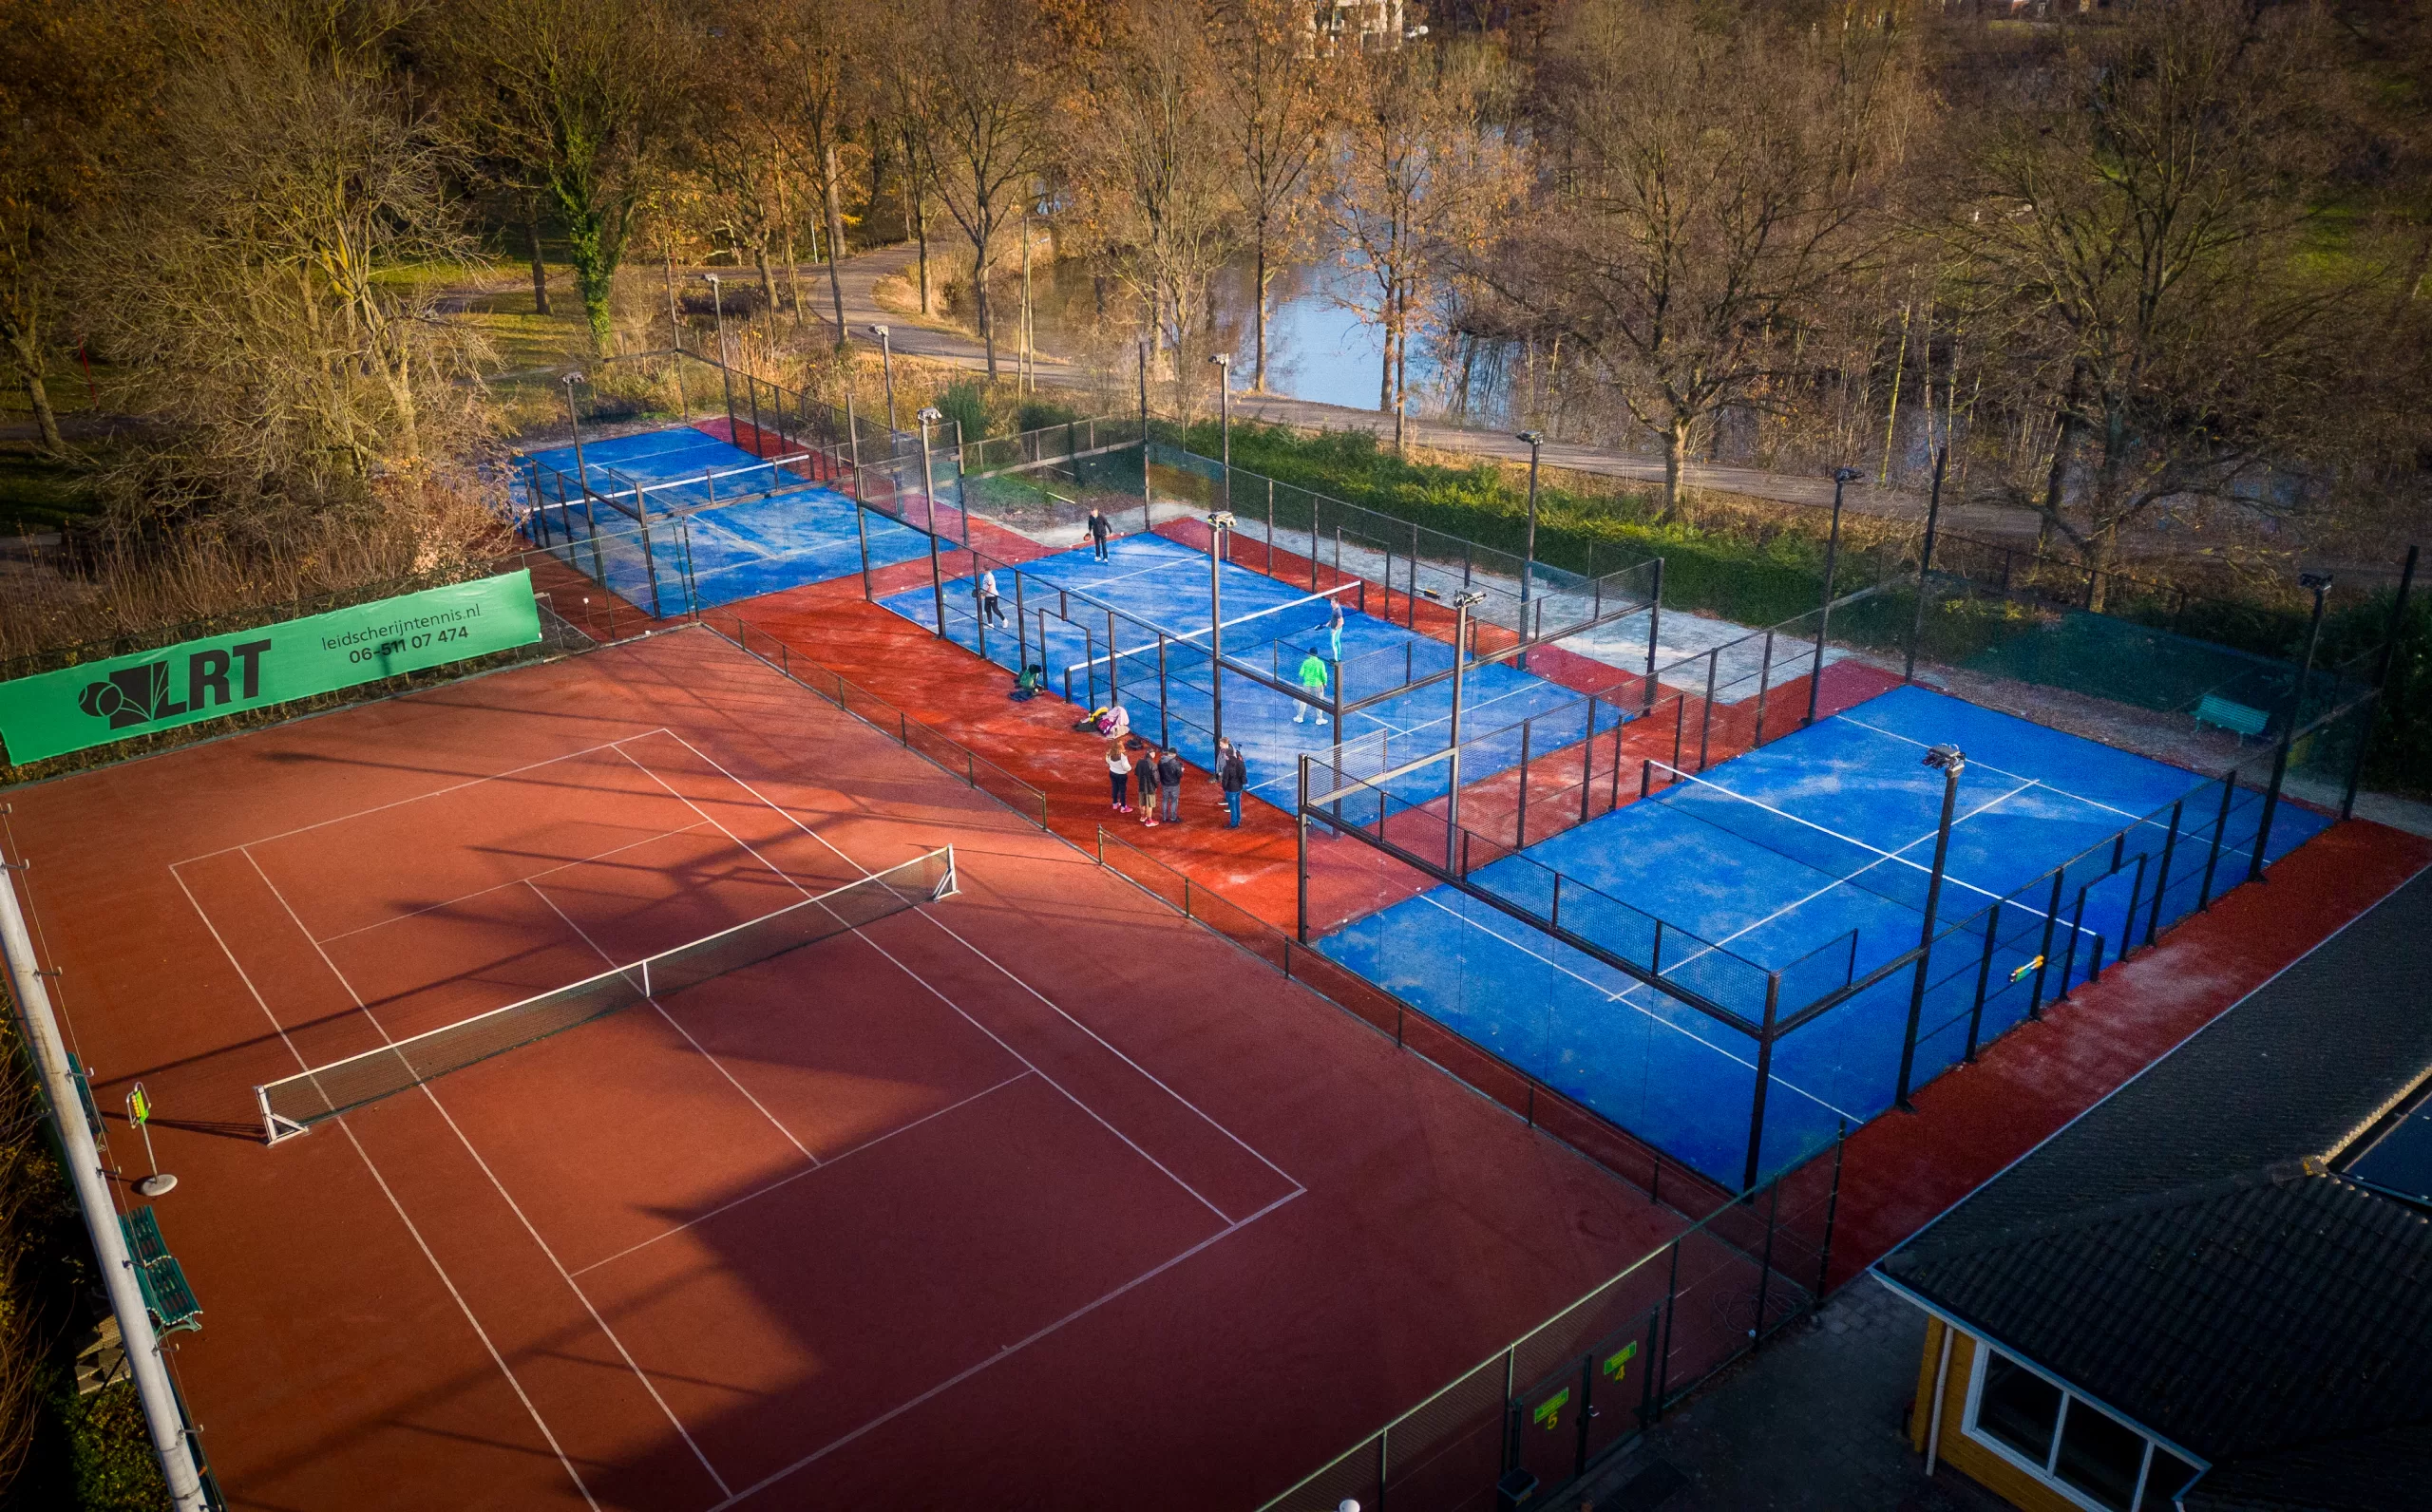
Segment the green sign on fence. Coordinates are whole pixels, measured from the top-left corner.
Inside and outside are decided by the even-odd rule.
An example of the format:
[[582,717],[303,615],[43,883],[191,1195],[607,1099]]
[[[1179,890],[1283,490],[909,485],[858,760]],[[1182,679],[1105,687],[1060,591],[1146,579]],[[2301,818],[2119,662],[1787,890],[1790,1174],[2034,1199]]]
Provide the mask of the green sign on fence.
[[103,744],[256,709],[533,643],[541,637],[539,617],[528,571],[518,572],[369,602],[331,612],[0,683],[0,734],[10,764],[21,765]]

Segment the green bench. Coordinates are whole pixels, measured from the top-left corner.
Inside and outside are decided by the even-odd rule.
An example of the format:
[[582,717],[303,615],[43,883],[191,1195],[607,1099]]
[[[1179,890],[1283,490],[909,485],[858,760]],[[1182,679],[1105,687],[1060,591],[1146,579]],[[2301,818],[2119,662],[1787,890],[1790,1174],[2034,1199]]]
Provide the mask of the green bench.
[[2208,693],[2201,700],[2194,716],[2199,725],[2209,725],[2231,731],[2242,738],[2262,735],[2269,723],[2269,712]]
[[167,1251],[151,1206],[140,1206],[121,1218],[121,1225],[135,1266],[138,1283],[148,1311],[160,1332],[200,1331],[201,1311],[176,1259]]

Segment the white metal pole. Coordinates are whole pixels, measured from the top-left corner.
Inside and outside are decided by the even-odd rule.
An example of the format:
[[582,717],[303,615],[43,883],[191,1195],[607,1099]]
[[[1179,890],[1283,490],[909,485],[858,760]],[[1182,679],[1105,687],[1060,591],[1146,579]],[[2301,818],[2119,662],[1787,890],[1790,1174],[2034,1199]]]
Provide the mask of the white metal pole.
[[177,1512],[205,1512],[206,1503],[180,1413],[106,1183],[100,1155],[86,1124],[45,984],[37,971],[32,946],[11,878],[0,890],[0,948],[67,1157],[68,1171],[97,1256],[156,1451]]

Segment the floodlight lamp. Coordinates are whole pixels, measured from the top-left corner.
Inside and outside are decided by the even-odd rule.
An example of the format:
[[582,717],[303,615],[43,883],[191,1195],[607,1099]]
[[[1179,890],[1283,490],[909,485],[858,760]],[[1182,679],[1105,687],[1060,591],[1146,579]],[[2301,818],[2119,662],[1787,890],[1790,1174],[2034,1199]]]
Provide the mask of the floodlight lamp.
[[889,329],[885,324],[871,325],[868,329],[871,335],[883,341],[886,340],[890,334]]
[[714,273],[704,273],[699,275],[703,280],[714,285],[719,284],[722,280],[720,275]]
[[1226,530],[1234,528],[1236,524],[1236,518],[1230,511],[1213,511],[1206,518],[1207,522],[1214,530]]
[[585,381],[585,375],[579,370],[571,370],[561,376],[560,382],[570,387]]
[[1931,747],[1921,761],[1924,765],[1944,771],[1948,774],[1954,777],[1965,768],[1966,759],[1959,747],[1947,744]]
[[1544,434],[1536,430],[1529,430],[1516,433],[1514,438],[1533,447],[1541,445],[1545,439]]
[[2327,572],[2318,573],[2300,573],[2298,579],[2300,586],[2318,593],[2327,592],[2332,584],[2332,576]]
[[941,422],[944,418],[941,411],[934,406],[924,406],[917,412],[916,418],[924,425]]
[[1361,1512],[1360,1504],[1358,1501],[1351,1499],[1346,1499],[1338,1505],[1337,1512]]
[[1485,592],[1473,589],[1456,593],[1452,601],[1455,607],[1465,609],[1473,607],[1485,601],[1486,597]]
[[1219,352],[1210,356],[1207,360],[1211,363],[1222,368],[1229,367],[1230,353]]
[[1407,28],[1403,33],[1405,40],[1415,41],[1429,34],[1429,28],[1422,23]]
[[1835,482],[1842,483],[1857,481],[1863,477],[1862,469],[1845,466],[1837,469],[1834,475]]

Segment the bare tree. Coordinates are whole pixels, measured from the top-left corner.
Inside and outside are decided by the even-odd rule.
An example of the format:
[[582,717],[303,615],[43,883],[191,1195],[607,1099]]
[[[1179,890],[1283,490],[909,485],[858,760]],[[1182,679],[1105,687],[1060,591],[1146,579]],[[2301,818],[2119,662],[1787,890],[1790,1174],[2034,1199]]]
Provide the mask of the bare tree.
[[610,294],[639,214],[671,149],[694,56],[694,36],[663,0],[456,0],[430,12],[425,30],[433,54],[447,61],[458,108],[489,152],[523,165],[530,180],[544,191],[568,239],[576,284],[597,350],[607,351],[613,338]]
[[1260,392],[1266,387],[1268,293],[1280,264],[1300,250],[1312,222],[1320,166],[1328,142],[1340,69],[1334,56],[1309,45],[1309,7],[1295,0],[1220,0],[1208,52],[1220,96],[1219,121],[1231,161],[1235,191],[1253,260],[1254,353],[1251,387]]
[[902,114],[920,123],[918,138],[936,196],[973,249],[975,300],[990,379],[998,377],[997,335],[989,278],[1003,237],[1026,216],[1051,158],[1051,129],[1058,83],[1053,66],[1066,55],[1037,0],[907,0],[887,15],[893,28],[884,46],[892,88]]
[[1681,507],[1681,469],[1706,426],[1730,406],[1758,404],[1787,360],[1786,344],[1876,247],[1881,196],[1919,105],[1910,67],[1898,35],[1859,26],[1782,37],[1755,18],[1719,25],[1705,12],[1663,0],[1590,0],[1551,39],[1541,85],[1544,163],[1537,201],[1495,256],[1474,265],[1480,279],[1543,331],[1567,338],[1600,384],[1663,444],[1666,518]]
[[65,445],[45,378],[50,325],[61,282],[62,238],[106,203],[141,138],[140,120],[159,89],[162,53],[142,14],[115,5],[61,7],[12,0],[0,12],[0,346],[33,415],[42,446],[56,453]]
[[1189,383],[1186,354],[1206,311],[1209,280],[1230,255],[1234,180],[1207,143],[1221,132],[1208,47],[1199,28],[1175,25],[1171,16],[1134,11],[1123,14],[1071,101],[1067,119],[1078,242],[1106,253],[1111,269],[1139,298],[1157,345],[1174,350],[1177,392]]
[[1395,444],[1405,442],[1409,341],[1434,307],[1433,279],[1453,266],[1454,251],[1494,217],[1495,207],[1513,187],[1510,157],[1481,117],[1495,82],[1495,59],[1473,48],[1429,46],[1382,49],[1362,55],[1348,75],[1335,171],[1322,203],[1346,259],[1360,276],[1337,298],[1384,333],[1378,408],[1396,414]]
[[2384,271],[2364,264],[2330,273],[2310,258],[2303,237],[2320,216],[2319,183],[2328,157],[2324,104],[2332,87],[2316,14],[2303,8],[2268,8],[2234,0],[2189,0],[2074,39],[2049,85],[2007,100],[1965,166],[1961,189],[1940,232],[1959,260],[1961,288],[1995,338],[1986,344],[1987,385],[2019,423],[2002,477],[1986,491],[2028,510],[2096,569],[2114,565],[2127,528],[2165,502],[2233,501],[2245,510],[2283,511],[2304,501],[2301,475],[2328,467],[2322,442],[2365,336],[2347,319]]

